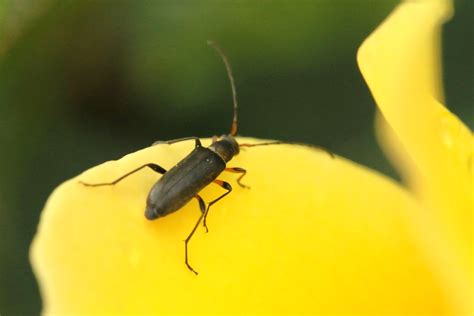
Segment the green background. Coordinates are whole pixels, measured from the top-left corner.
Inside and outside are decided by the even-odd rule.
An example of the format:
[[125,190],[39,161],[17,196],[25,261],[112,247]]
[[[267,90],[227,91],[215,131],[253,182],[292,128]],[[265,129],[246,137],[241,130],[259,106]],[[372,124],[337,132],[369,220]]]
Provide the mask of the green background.
[[[396,178],[395,173],[386,161],[376,143],[373,130],[375,104],[357,68],[355,56],[359,45],[393,8],[398,1],[355,0],[309,1],[190,1],[62,1],[46,0],[32,1],[0,0],[0,315],[38,314],[41,307],[39,291],[28,261],[28,252],[42,208],[49,194],[61,182],[93,166],[148,146],[154,141],[194,135],[205,137],[229,132],[233,102],[223,63],[205,41],[209,39],[217,41],[228,55],[234,70],[239,100],[239,135],[316,144]],[[444,78],[448,106],[473,129],[473,1],[458,1],[456,17],[445,26],[443,45]]]

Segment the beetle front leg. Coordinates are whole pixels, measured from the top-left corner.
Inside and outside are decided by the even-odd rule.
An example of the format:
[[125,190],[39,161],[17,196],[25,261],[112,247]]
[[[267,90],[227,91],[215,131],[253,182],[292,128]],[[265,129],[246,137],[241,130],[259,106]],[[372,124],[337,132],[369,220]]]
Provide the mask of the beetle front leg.
[[238,177],[237,182],[241,187],[245,188],[250,189],[250,187],[242,183],[241,184],[241,179],[245,176],[247,172],[245,169],[238,167],[232,167],[230,168],[225,168],[225,171],[236,173],[240,173],[242,174]]

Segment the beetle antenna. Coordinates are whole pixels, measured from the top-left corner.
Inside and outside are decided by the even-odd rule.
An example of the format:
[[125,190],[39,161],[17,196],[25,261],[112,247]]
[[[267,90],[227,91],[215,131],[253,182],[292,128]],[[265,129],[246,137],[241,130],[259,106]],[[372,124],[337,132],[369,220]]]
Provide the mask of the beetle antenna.
[[233,101],[233,119],[231,128],[230,133],[231,136],[235,136],[237,133],[237,106],[238,108],[237,101],[237,97],[234,80],[231,67],[229,62],[226,56],[223,52],[219,45],[214,42],[214,41],[209,40],[208,39],[207,44],[216,50],[216,51],[222,59],[225,65],[229,79],[232,91]]
[[315,149],[325,151],[331,158],[335,158],[336,157],[334,153],[327,149],[323,147],[317,146],[311,144],[307,144],[291,142],[275,141],[271,141],[273,142],[268,142],[252,144],[245,143],[239,144],[239,147],[255,147],[259,146],[278,145],[297,145],[304,146]]

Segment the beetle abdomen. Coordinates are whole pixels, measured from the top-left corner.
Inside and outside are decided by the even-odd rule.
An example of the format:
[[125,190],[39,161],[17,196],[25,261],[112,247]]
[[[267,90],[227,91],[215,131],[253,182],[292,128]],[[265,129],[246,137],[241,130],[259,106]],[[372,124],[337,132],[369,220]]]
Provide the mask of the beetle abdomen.
[[202,189],[216,179],[219,174],[225,169],[226,165],[223,159],[213,151],[207,148],[201,147],[196,147],[193,151],[175,166],[163,175],[161,179],[153,186],[148,196],[147,202],[147,206],[145,214],[146,218],[152,220],[166,215],[178,210],[188,202]]

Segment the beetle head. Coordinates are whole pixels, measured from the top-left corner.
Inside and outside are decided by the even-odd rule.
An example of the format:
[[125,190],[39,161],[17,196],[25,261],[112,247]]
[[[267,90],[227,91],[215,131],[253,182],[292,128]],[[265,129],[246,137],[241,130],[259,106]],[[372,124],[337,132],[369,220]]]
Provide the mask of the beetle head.
[[239,146],[237,142],[233,136],[223,134],[219,139],[219,140],[214,142],[209,148],[215,152],[226,162],[230,161],[233,157],[239,153]]

